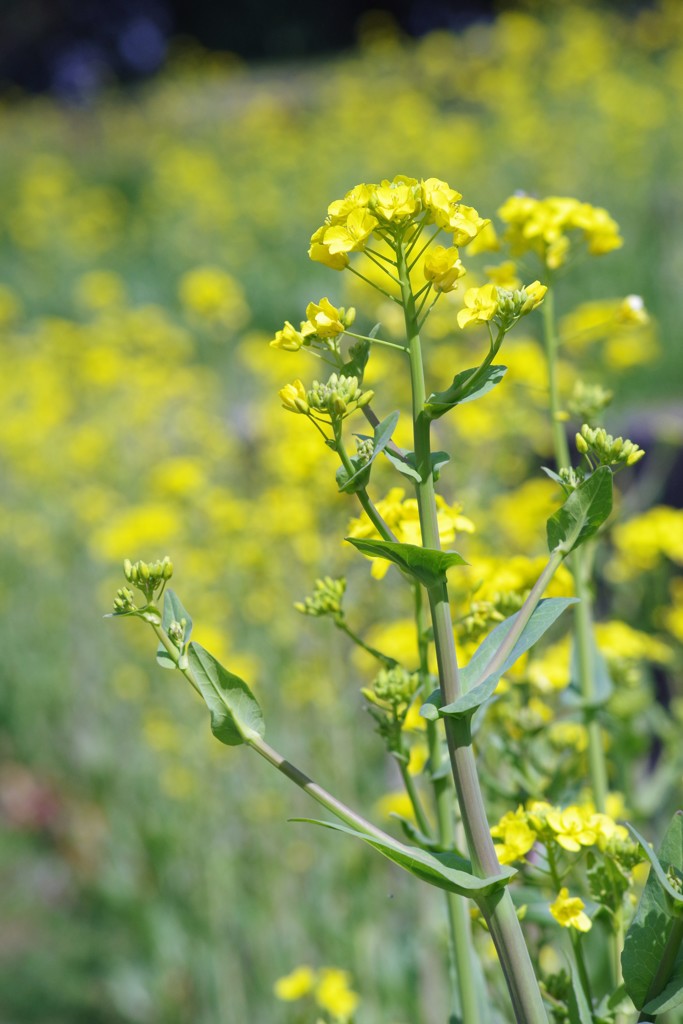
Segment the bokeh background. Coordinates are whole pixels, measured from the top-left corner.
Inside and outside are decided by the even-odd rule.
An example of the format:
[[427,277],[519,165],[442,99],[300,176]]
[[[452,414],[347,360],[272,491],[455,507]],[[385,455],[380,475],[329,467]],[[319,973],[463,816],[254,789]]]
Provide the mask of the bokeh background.
[[[154,664],[152,638],[138,622],[103,620],[121,580],[120,559],[173,556],[176,588],[197,623],[195,637],[251,683],[264,706],[271,742],[341,796],[381,819],[398,780],[375,738],[359,692],[372,671],[330,628],[292,610],[321,573],[348,574],[355,628],[411,658],[410,609],[399,587],[384,590],[339,542],[355,509],[337,494],[332,464],[312,433],[279,407],[277,388],[314,367],[267,346],[275,330],[321,296],[359,306],[359,323],[392,318],[371,296],[306,258],[309,239],[330,202],[356,183],[402,174],[443,177],[487,217],[514,191],[575,196],[608,209],[623,228],[624,249],[572,269],[561,282],[560,313],[583,306],[572,364],[616,391],[607,426],[634,437],[651,455],[621,502],[631,533],[615,534],[604,570],[618,594],[605,614],[632,622],[642,641],[632,660],[653,665],[623,686],[639,773],[613,780],[643,817],[670,801],[681,776],[677,679],[683,623],[680,460],[682,372],[680,280],[683,276],[683,8],[677,0],[643,3],[409,4],[370,10],[363,5],[166,4],[159,0],[106,4],[33,1],[3,5],[0,36],[0,336],[3,382],[0,391],[0,676],[0,1021],[4,1024],[155,1024],[314,1020],[273,999],[272,982],[301,962],[352,970],[365,1024],[443,1020],[447,995],[438,952],[446,939],[441,903],[351,843],[285,820],[313,808],[252,756],[217,745],[188,687]],[[499,558],[543,554],[545,512],[554,502],[551,481],[522,483],[551,454],[542,359],[531,323],[510,353],[516,372],[508,397],[447,427],[442,446],[458,449],[457,471],[442,478],[443,493],[476,522],[479,547]],[[602,300],[642,294],[652,319],[646,330],[591,337],[586,331]],[[432,320],[431,368],[441,382],[472,360],[472,342],[453,338],[455,299]],[[403,396],[395,361],[381,356],[370,373],[388,411]]]

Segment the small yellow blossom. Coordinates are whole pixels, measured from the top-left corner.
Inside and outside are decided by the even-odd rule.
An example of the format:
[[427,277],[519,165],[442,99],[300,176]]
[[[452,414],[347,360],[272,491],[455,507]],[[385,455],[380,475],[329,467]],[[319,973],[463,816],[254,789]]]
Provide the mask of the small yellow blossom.
[[274,994],[280,1000],[288,1002],[298,1000],[313,992],[316,981],[316,974],[310,966],[302,965],[295,969],[289,974],[278,979],[274,985]]
[[353,251],[361,251],[372,232],[379,222],[367,209],[359,207],[350,212],[345,223],[331,226],[325,230],[322,242],[332,256]]
[[315,989],[315,998],[317,1005],[328,1013],[337,1021],[347,1021],[358,1007],[360,1000],[358,995],[351,989],[351,977],[348,971],[330,967],[322,967],[318,974],[318,979]]
[[566,850],[570,852],[578,852],[582,846],[590,846],[595,845],[597,838],[597,832],[589,823],[586,816],[578,806],[570,806],[563,810],[554,809],[547,814],[546,820],[555,835],[556,842]]
[[550,911],[554,918],[564,927],[572,927],[582,932],[587,932],[592,928],[592,922],[584,911],[585,903],[578,897],[570,897],[568,887],[562,887],[555,902],[550,905]]
[[464,308],[459,311],[457,317],[459,326],[463,329],[468,326],[489,321],[495,316],[498,308],[498,290],[494,284],[489,284],[479,288],[471,288],[466,291],[464,297]]
[[458,279],[464,275],[466,271],[459,257],[458,249],[454,247],[448,248],[438,245],[429,251],[424,261],[424,275],[426,280],[431,282],[436,290],[440,292],[448,292],[456,289]]
[[271,347],[278,348],[287,351],[297,351],[305,344],[306,336],[312,332],[311,325],[306,322],[302,323],[301,330],[296,330],[290,322],[286,321],[283,328],[275,333],[275,337],[270,343]]
[[289,411],[296,413],[308,414],[309,409],[307,398],[307,394],[301,379],[296,379],[293,383],[285,385],[278,393],[284,408]]
[[320,299],[319,303],[310,302],[306,308],[306,314],[308,322],[319,337],[324,338],[334,337],[343,333],[346,328],[342,319],[342,312],[331,304],[328,298],[324,297]]
[[322,263],[334,270],[343,270],[348,264],[348,257],[344,251],[331,253],[329,248],[324,241],[325,234],[328,229],[327,225],[322,225],[311,237],[311,244],[308,251],[309,258],[313,261]]
[[496,845],[496,853],[501,864],[507,864],[524,857],[533,846],[537,839],[537,833],[528,825],[528,817],[521,805],[516,811],[507,812],[495,827],[491,827],[491,836],[503,841]]
[[394,179],[394,181],[383,180],[380,186],[375,189],[371,202],[371,207],[381,220],[392,222],[398,222],[409,219],[418,209],[418,202],[413,185]]

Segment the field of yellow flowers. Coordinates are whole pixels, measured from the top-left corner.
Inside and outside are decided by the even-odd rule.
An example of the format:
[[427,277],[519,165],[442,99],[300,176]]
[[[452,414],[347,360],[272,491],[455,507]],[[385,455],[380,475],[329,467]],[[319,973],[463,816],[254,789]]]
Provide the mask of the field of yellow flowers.
[[[358,1006],[358,1024],[444,1021],[447,993],[428,949],[446,942],[442,908],[365,851],[286,821],[309,807],[250,758],[214,743],[200,704],[157,668],[142,628],[102,619],[121,580],[121,559],[170,556],[199,640],[253,686],[281,748],[379,821],[406,803],[362,706],[371,663],[331,630],[293,610],[323,574],[348,577],[354,630],[409,662],[417,653],[402,592],[379,610],[371,572],[339,542],[357,508],[340,494],[315,435],[282,410],[276,391],[296,374],[291,354],[267,345],[284,320],[298,320],[312,295],[356,307],[391,334],[394,311],[367,288],[306,260],[309,239],[331,200],[356,182],[403,174],[448,179],[487,217],[513,192],[572,196],[606,208],[621,226],[625,246],[598,261],[570,267],[563,284],[561,379],[570,403],[574,379],[608,383],[616,395],[609,426],[642,442],[649,455],[623,493],[600,570],[598,639],[613,676],[611,754],[614,809],[651,822],[681,802],[683,691],[675,689],[683,636],[683,513],[664,500],[682,431],[679,279],[683,273],[683,135],[674,128],[683,119],[683,7],[663,0],[632,16],[567,3],[542,16],[513,10],[457,35],[436,32],[416,42],[368,28],[355,52],[326,63],[252,70],[229,58],[187,52],[153,83],[82,108],[61,108],[45,97],[2,101],[0,337],[2,344],[0,542],[1,573],[0,816],[6,834],[0,850],[0,1020],[5,1024],[149,1024],[341,1021]],[[458,466],[443,482],[459,544],[473,567],[462,578],[465,629],[474,628],[468,594],[481,603],[526,592],[544,550],[543,520],[555,507],[556,486],[536,469],[553,458],[544,363],[533,323],[509,342],[507,392],[466,406],[447,440]],[[584,727],[553,717],[553,700],[569,681],[568,641],[559,639],[529,662],[494,715],[520,751],[543,725],[546,748],[538,786],[586,758]],[[455,316],[462,301],[456,292],[430,318],[428,363],[452,361]],[[391,392],[391,360],[382,354],[371,363],[372,374]],[[642,295],[649,317],[623,316],[628,294]],[[394,489],[385,507],[406,521],[415,515]],[[493,748],[484,755],[493,786],[499,757]],[[415,721],[415,769],[421,758],[419,721]],[[496,253],[482,254],[479,284]]]

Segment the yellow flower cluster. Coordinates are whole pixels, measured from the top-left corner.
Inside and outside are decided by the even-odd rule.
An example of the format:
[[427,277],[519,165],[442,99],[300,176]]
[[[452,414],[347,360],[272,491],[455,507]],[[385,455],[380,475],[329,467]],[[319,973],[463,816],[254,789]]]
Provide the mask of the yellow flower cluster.
[[308,965],[300,965],[289,974],[278,979],[274,986],[274,993],[279,1000],[286,1002],[293,1002],[309,996],[313,997],[317,1006],[329,1014],[335,1023],[342,1024],[350,1019],[360,1003],[360,998],[351,986],[351,977],[348,971],[332,967],[322,967],[316,971]]
[[618,226],[605,209],[567,197],[551,197],[540,199],[524,195],[514,195],[509,198],[498,211],[501,218],[508,226],[506,237],[510,243],[513,255],[518,256],[530,251],[535,252],[550,270],[556,269],[566,262],[570,252],[572,232],[579,232],[591,255],[601,255],[620,247],[623,243]]
[[373,236],[380,243],[404,234],[409,226],[415,231],[417,225],[434,225],[439,229],[452,234],[455,251],[445,250],[430,267],[435,278],[450,282],[444,290],[449,290],[462,272],[458,266],[457,247],[468,245],[490,221],[480,217],[475,209],[460,202],[462,195],[438,178],[420,179],[398,175],[391,180],[385,179],[378,184],[360,184],[355,186],[341,199],[335,200],[329,205],[325,223],[313,233],[309,253],[310,259],[342,271],[348,264],[348,253],[364,251]]
[[316,303],[310,302],[306,308],[306,321],[301,321],[299,331],[287,320],[282,330],[277,331],[275,337],[270,343],[271,347],[278,348],[287,351],[297,351],[305,345],[309,345],[314,341],[321,341],[328,347],[334,347],[336,341],[353,322],[355,318],[355,309],[352,307],[348,309],[334,307],[327,297],[323,297]]
[[547,291],[547,286],[541,285],[539,281],[535,281],[519,290],[511,291],[490,283],[480,288],[471,288],[464,294],[464,308],[459,311],[457,317],[458,323],[461,328],[473,325],[489,322],[497,318],[505,322],[506,327],[517,319],[529,313],[540,305]]
[[523,859],[537,841],[555,843],[568,852],[577,853],[583,848],[596,846],[603,851],[611,840],[628,842],[628,831],[606,814],[596,812],[592,806],[571,805],[563,809],[541,801],[532,801],[525,810],[521,805],[516,811],[507,812],[491,830],[491,835],[500,842],[496,845],[499,861],[504,864]]

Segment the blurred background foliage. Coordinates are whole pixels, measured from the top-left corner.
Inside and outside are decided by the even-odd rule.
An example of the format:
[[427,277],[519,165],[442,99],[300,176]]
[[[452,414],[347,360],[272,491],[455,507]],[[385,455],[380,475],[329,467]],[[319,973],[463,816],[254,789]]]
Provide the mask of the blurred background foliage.
[[[623,228],[624,249],[566,273],[558,296],[566,327],[565,392],[577,374],[616,391],[606,425],[646,446],[650,457],[621,499],[622,517],[600,569],[604,640],[616,679],[613,783],[636,818],[671,809],[680,780],[683,703],[675,684],[683,627],[681,512],[676,457],[681,431],[680,286],[683,269],[683,7],[674,0],[638,8],[573,4],[517,6],[461,29],[409,37],[410,24],[382,13],[363,18],[357,46],[341,55],[259,66],[184,41],[148,81],[76,96],[6,94],[1,102],[0,319],[3,377],[0,405],[1,516],[0,858],[0,1020],[5,1023],[293,1021],[271,992],[274,980],[301,962],[350,968],[363,999],[358,1021],[443,1021],[447,996],[438,951],[446,942],[441,902],[351,843],[285,821],[310,806],[246,752],[225,750],[211,739],[204,712],[186,688],[154,665],[152,640],[138,623],[102,621],[119,585],[121,558],[173,556],[176,588],[197,624],[195,638],[251,683],[264,706],[272,742],[345,799],[380,817],[398,780],[374,736],[359,693],[372,671],[329,626],[300,618],[292,607],[323,573],[347,574],[353,627],[407,661],[415,657],[408,594],[375,581],[340,540],[356,507],[336,493],[333,462],[314,435],[279,407],[277,388],[316,367],[267,346],[275,329],[321,295],[359,307],[359,325],[393,317],[370,293],[306,259],[309,238],[331,201],[356,183],[401,174],[443,177],[486,217],[512,192],[567,195],[607,207]],[[509,559],[508,591],[528,585],[529,561],[544,553],[544,517],[556,501],[554,486],[536,471],[551,453],[543,359],[531,324],[509,341],[510,384],[443,426],[442,446],[458,454],[440,483],[446,499],[461,504],[478,531],[457,544],[492,590]],[[429,326],[431,378],[444,386],[478,346],[453,330],[458,297],[439,306]],[[382,353],[371,361],[368,378],[385,413],[406,397],[395,360]],[[641,293],[653,319],[647,327],[598,329],[618,298]],[[564,685],[552,650],[521,683],[541,696]],[[513,699],[496,713],[522,750],[527,727]],[[468,284],[479,283],[495,252],[472,264]],[[583,752],[577,738],[566,743],[580,769]]]

